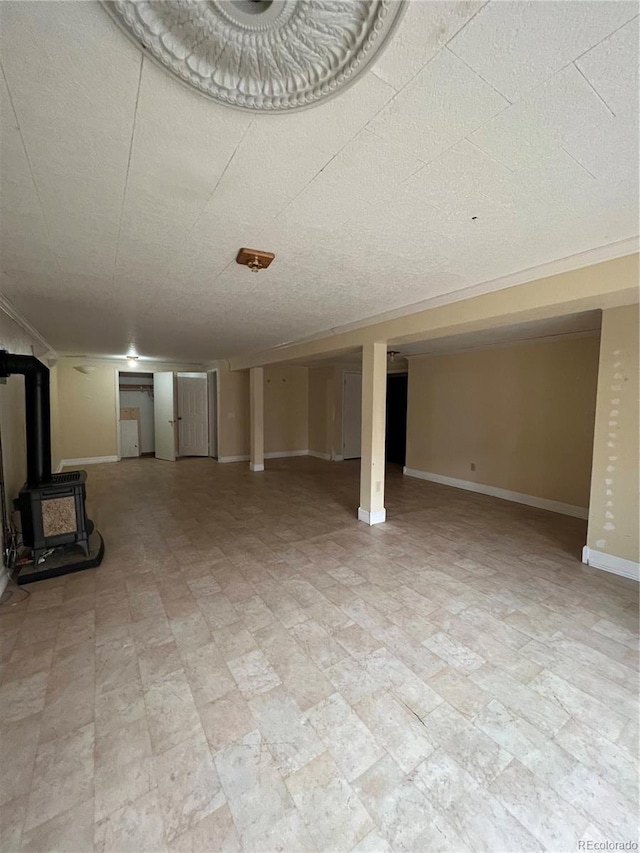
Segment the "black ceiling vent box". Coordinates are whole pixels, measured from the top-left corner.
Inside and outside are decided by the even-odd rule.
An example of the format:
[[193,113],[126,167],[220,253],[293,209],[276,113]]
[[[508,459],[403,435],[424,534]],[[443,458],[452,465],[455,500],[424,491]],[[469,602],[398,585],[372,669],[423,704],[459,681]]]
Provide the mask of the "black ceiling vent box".
[[23,545],[31,549],[32,564],[22,567],[15,581],[19,584],[45,579],[97,566],[101,563],[104,552],[103,540],[86,513],[86,471],[77,471],[52,474],[51,463],[49,369],[33,356],[17,355],[0,352],[0,378],[22,373],[25,379],[27,470],[27,480],[14,503],[20,514]]

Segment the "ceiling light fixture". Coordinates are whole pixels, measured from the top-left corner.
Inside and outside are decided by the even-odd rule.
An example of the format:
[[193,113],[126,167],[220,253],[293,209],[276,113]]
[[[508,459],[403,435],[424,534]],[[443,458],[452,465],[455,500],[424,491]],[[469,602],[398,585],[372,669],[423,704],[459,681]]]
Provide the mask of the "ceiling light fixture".
[[399,351],[390,350],[387,354],[389,359],[391,363],[395,363],[395,357],[401,354],[400,353]]
[[139,358],[137,355],[129,355],[128,357],[127,355],[127,360],[130,366],[135,366],[135,365]]
[[253,272],[258,272],[262,269],[266,269],[276,257],[273,253],[264,251],[245,248],[241,248],[238,253],[236,258],[236,262],[241,265],[246,265]]

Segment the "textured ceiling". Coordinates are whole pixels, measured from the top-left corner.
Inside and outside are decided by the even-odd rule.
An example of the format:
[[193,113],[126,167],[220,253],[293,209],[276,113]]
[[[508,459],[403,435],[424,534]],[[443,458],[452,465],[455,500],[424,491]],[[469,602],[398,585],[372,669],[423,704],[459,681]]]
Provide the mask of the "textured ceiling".
[[[86,2],[4,2],[0,5],[2,49],[2,291],[60,352],[122,354],[133,343],[141,355],[201,362],[279,344],[633,236],[638,232],[638,4],[634,2],[412,2],[389,48],[357,83],[333,101],[292,116],[254,116],[220,107],[177,83],[135,48],[97,4]],[[276,262],[257,276],[233,263],[240,245],[275,251]]]

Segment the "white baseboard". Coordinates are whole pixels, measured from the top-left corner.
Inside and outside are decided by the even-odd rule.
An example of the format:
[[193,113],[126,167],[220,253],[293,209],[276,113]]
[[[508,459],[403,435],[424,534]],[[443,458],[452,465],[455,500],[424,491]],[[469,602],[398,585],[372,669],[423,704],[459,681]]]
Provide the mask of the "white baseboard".
[[362,521],[370,526],[381,523],[386,522],[386,509],[370,512],[360,507],[358,509],[358,520]]
[[218,457],[217,461],[222,464],[226,463],[245,462],[250,460],[250,455],[238,455],[236,456],[222,456]]
[[571,505],[565,503],[524,494],[488,485],[409,468],[405,466],[403,470],[404,475],[487,495],[549,511],[587,520],[588,516],[588,508]]
[[250,463],[250,470],[253,472],[262,472],[266,469],[263,463]]
[[582,562],[592,567],[633,579],[640,582],[640,562],[637,562],[594,550],[585,545],[582,554]]
[[331,461],[331,454],[314,450],[309,450],[308,453],[309,456],[327,461]]
[[305,456],[310,455],[310,451],[307,448],[303,450],[280,451],[264,453],[264,459],[283,458]]
[[92,457],[63,459],[60,462],[57,470],[59,471],[66,467],[71,467],[75,468],[79,466],[117,462],[120,460],[116,454],[111,456]]

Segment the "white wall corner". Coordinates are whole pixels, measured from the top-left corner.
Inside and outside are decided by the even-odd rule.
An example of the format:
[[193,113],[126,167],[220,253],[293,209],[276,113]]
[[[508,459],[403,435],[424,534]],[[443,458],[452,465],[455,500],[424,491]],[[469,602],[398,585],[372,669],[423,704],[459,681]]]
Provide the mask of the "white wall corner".
[[253,472],[261,472],[265,470],[264,465],[265,464],[257,463],[250,463],[250,470]]
[[235,456],[230,456],[218,457],[217,461],[222,464],[240,462],[245,462],[250,460],[250,455],[237,455]]
[[629,578],[636,581],[640,581],[640,562],[637,562],[594,550],[585,545],[582,554],[582,562],[591,567]]
[[443,475],[422,471],[404,466],[403,471],[404,475],[482,494],[552,512],[586,520],[588,516],[588,507],[580,507],[557,501],[524,494],[484,484],[459,479]]
[[370,526],[381,523],[386,522],[386,509],[382,509],[377,511],[370,512],[359,506],[357,518]]
[[321,459],[327,461],[331,461],[331,455],[332,454],[313,450],[309,450],[309,455],[315,458]]

